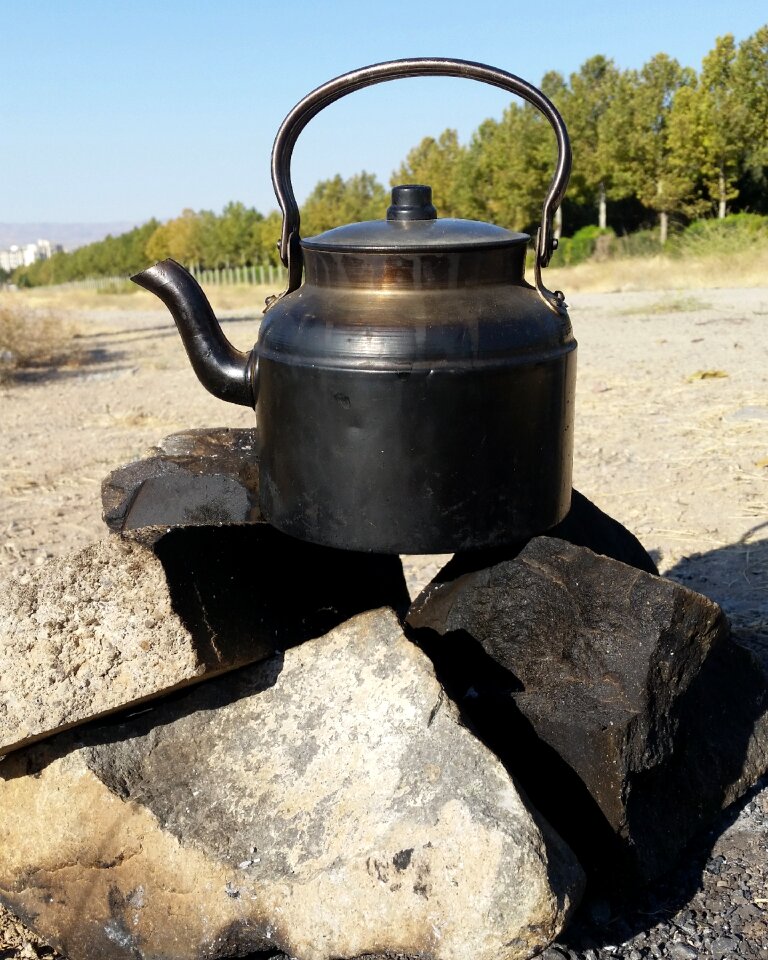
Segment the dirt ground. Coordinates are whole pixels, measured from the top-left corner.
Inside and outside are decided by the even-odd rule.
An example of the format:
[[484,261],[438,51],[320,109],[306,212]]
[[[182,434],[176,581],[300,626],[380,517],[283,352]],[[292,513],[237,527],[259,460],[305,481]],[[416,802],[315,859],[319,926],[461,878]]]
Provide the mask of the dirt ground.
[[[656,560],[662,572],[722,603],[738,636],[768,657],[768,289],[577,293],[570,297],[574,331],[579,342],[574,486],[634,532]],[[0,386],[0,578],[19,577],[47,557],[69,553],[106,533],[101,520],[100,481],[111,469],[138,457],[166,434],[196,426],[251,426],[253,412],[213,399],[196,381],[169,315],[147,294],[137,293],[123,309],[112,305],[76,311],[81,356],[79,365],[53,373],[29,371],[17,382]],[[254,294],[252,309],[226,311],[225,331],[239,347],[249,347],[256,335],[262,299]],[[427,581],[441,560],[411,557],[406,563],[412,591]],[[0,920],[0,957],[26,957],[17,935]]]

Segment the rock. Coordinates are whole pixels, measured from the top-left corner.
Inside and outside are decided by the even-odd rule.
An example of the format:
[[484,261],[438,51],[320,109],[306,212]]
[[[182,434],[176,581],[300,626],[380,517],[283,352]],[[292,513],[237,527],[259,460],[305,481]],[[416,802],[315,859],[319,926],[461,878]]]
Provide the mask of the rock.
[[718,937],[711,945],[712,956],[718,960],[722,960],[724,957],[736,955],[739,947],[739,939],[734,936],[723,935]]
[[466,729],[436,679],[430,662],[403,634],[391,610],[364,613],[320,638],[185,692],[130,720],[68,734],[12,755],[0,765],[0,899],[72,960],[218,958],[271,949],[305,960],[400,954],[444,960],[526,958],[547,946],[561,928],[580,895],[583,876],[570,851],[526,806],[500,761]]
[[678,941],[668,945],[667,956],[672,960],[695,960],[698,956],[697,950],[688,944]]
[[749,787],[768,765],[767,681],[751,655],[729,639],[727,622],[718,605],[676,584],[558,540],[544,537],[531,541],[516,559],[427,588],[412,606],[408,620],[450,694],[460,702],[467,719],[521,782],[533,802],[571,845],[592,878],[610,887],[647,880],[665,872],[694,833]]
[[137,705],[182,686],[272,655],[273,651],[323,634],[357,612],[386,604],[402,610],[409,601],[398,557],[361,556],[298,542],[264,525],[245,527],[177,529],[159,539],[152,550],[116,537],[90,546],[69,558],[49,560],[31,574],[30,583],[9,583],[0,597],[0,754],[117,709]]
[[116,532],[155,526],[167,526],[254,523],[262,520],[259,509],[258,432],[254,429],[217,428],[186,431],[167,437],[143,459],[133,462],[110,473],[102,483],[103,516],[108,527]]
[[[594,552],[658,576],[658,570],[654,562],[634,535],[621,524],[602,511],[584,496],[574,489],[572,493],[571,509],[562,522],[542,535],[563,540],[578,546],[586,547]],[[449,582],[460,576],[510,560],[517,556],[524,544],[456,554],[436,576],[436,582]]]

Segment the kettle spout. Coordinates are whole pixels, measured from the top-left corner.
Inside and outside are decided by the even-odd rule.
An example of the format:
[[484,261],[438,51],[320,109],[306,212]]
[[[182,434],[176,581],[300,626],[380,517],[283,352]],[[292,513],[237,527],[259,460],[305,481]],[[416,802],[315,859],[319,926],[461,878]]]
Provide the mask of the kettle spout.
[[166,259],[132,277],[132,281],[158,296],[168,307],[174,319],[196,375],[206,389],[220,399],[255,408],[257,394],[257,355],[255,349],[249,354],[237,350],[224,335],[207,298],[198,283],[184,267],[172,259]]

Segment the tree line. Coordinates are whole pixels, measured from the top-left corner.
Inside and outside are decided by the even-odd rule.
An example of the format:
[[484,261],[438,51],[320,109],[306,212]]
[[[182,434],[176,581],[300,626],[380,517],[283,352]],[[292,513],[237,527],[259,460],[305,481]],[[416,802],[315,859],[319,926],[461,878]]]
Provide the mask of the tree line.
[[[588,224],[625,233],[655,224],[660,244],[666,243],[671,225],[744,210],[768,215],[768,24],[737,45],[731,34],[718,38],[697,72],[660,52],[638,70],[620,70],[607,56],[594,56],[567,78],[554,70],[544,75],[540,87],[562,113],[573,143],[574,166],[560,226],[566,236]],[[499,120],[485,119],[465,145],[451,128],[414,146],[390,181],[431,183],[439,215],[479,219],[530,232],[535,229],[555,160],[555,141],[547,121],[530,105],[513,101]],[[17,270],[14,280],[27,285],[58,283],[86,277],[129,275],[164,257],[206,267],[276,263],[281,220],[277,210],[266,214],[234,201],[221,212],[184,210],[180,216],[163,224],[153,220],[129,232]],[[382,218],[388,202],[387,191],[374,175],[363,172],[344,180],[340,175],[318,183],[302,207],[302,234],[308,237],[343,223]]]

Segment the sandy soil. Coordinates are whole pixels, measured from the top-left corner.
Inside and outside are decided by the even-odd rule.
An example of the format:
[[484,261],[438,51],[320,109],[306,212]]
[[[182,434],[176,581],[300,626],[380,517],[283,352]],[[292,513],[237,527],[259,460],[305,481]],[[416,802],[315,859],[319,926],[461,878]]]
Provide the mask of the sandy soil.
[[[768,288],[732,290],[577,294],[571,297],[571,313],[579,346],[574,486],[637,534],[664,572],[722,603],[739,637],[768,657]],[[19,577],[48,556],[69,553],[102,535],[100,479],[114,467],[136,458],[166,434],[191,427],[252,425],[253,412],[217,401],[196,382],[169,315],[142,292],[129,309],[88,309],[73,317],[80,330],[81,364],[55,373],[29,372],[19,381],[0,387],[0,578]],[[226,332],[239,347],[248,347],[255,339],[261,300],[255,295],[252,310],[227,312]],[[428,580],[440,560],[414,557],[406,563],[413,590]],[[0,924],[0,956],[24,956],[19,945]]]

